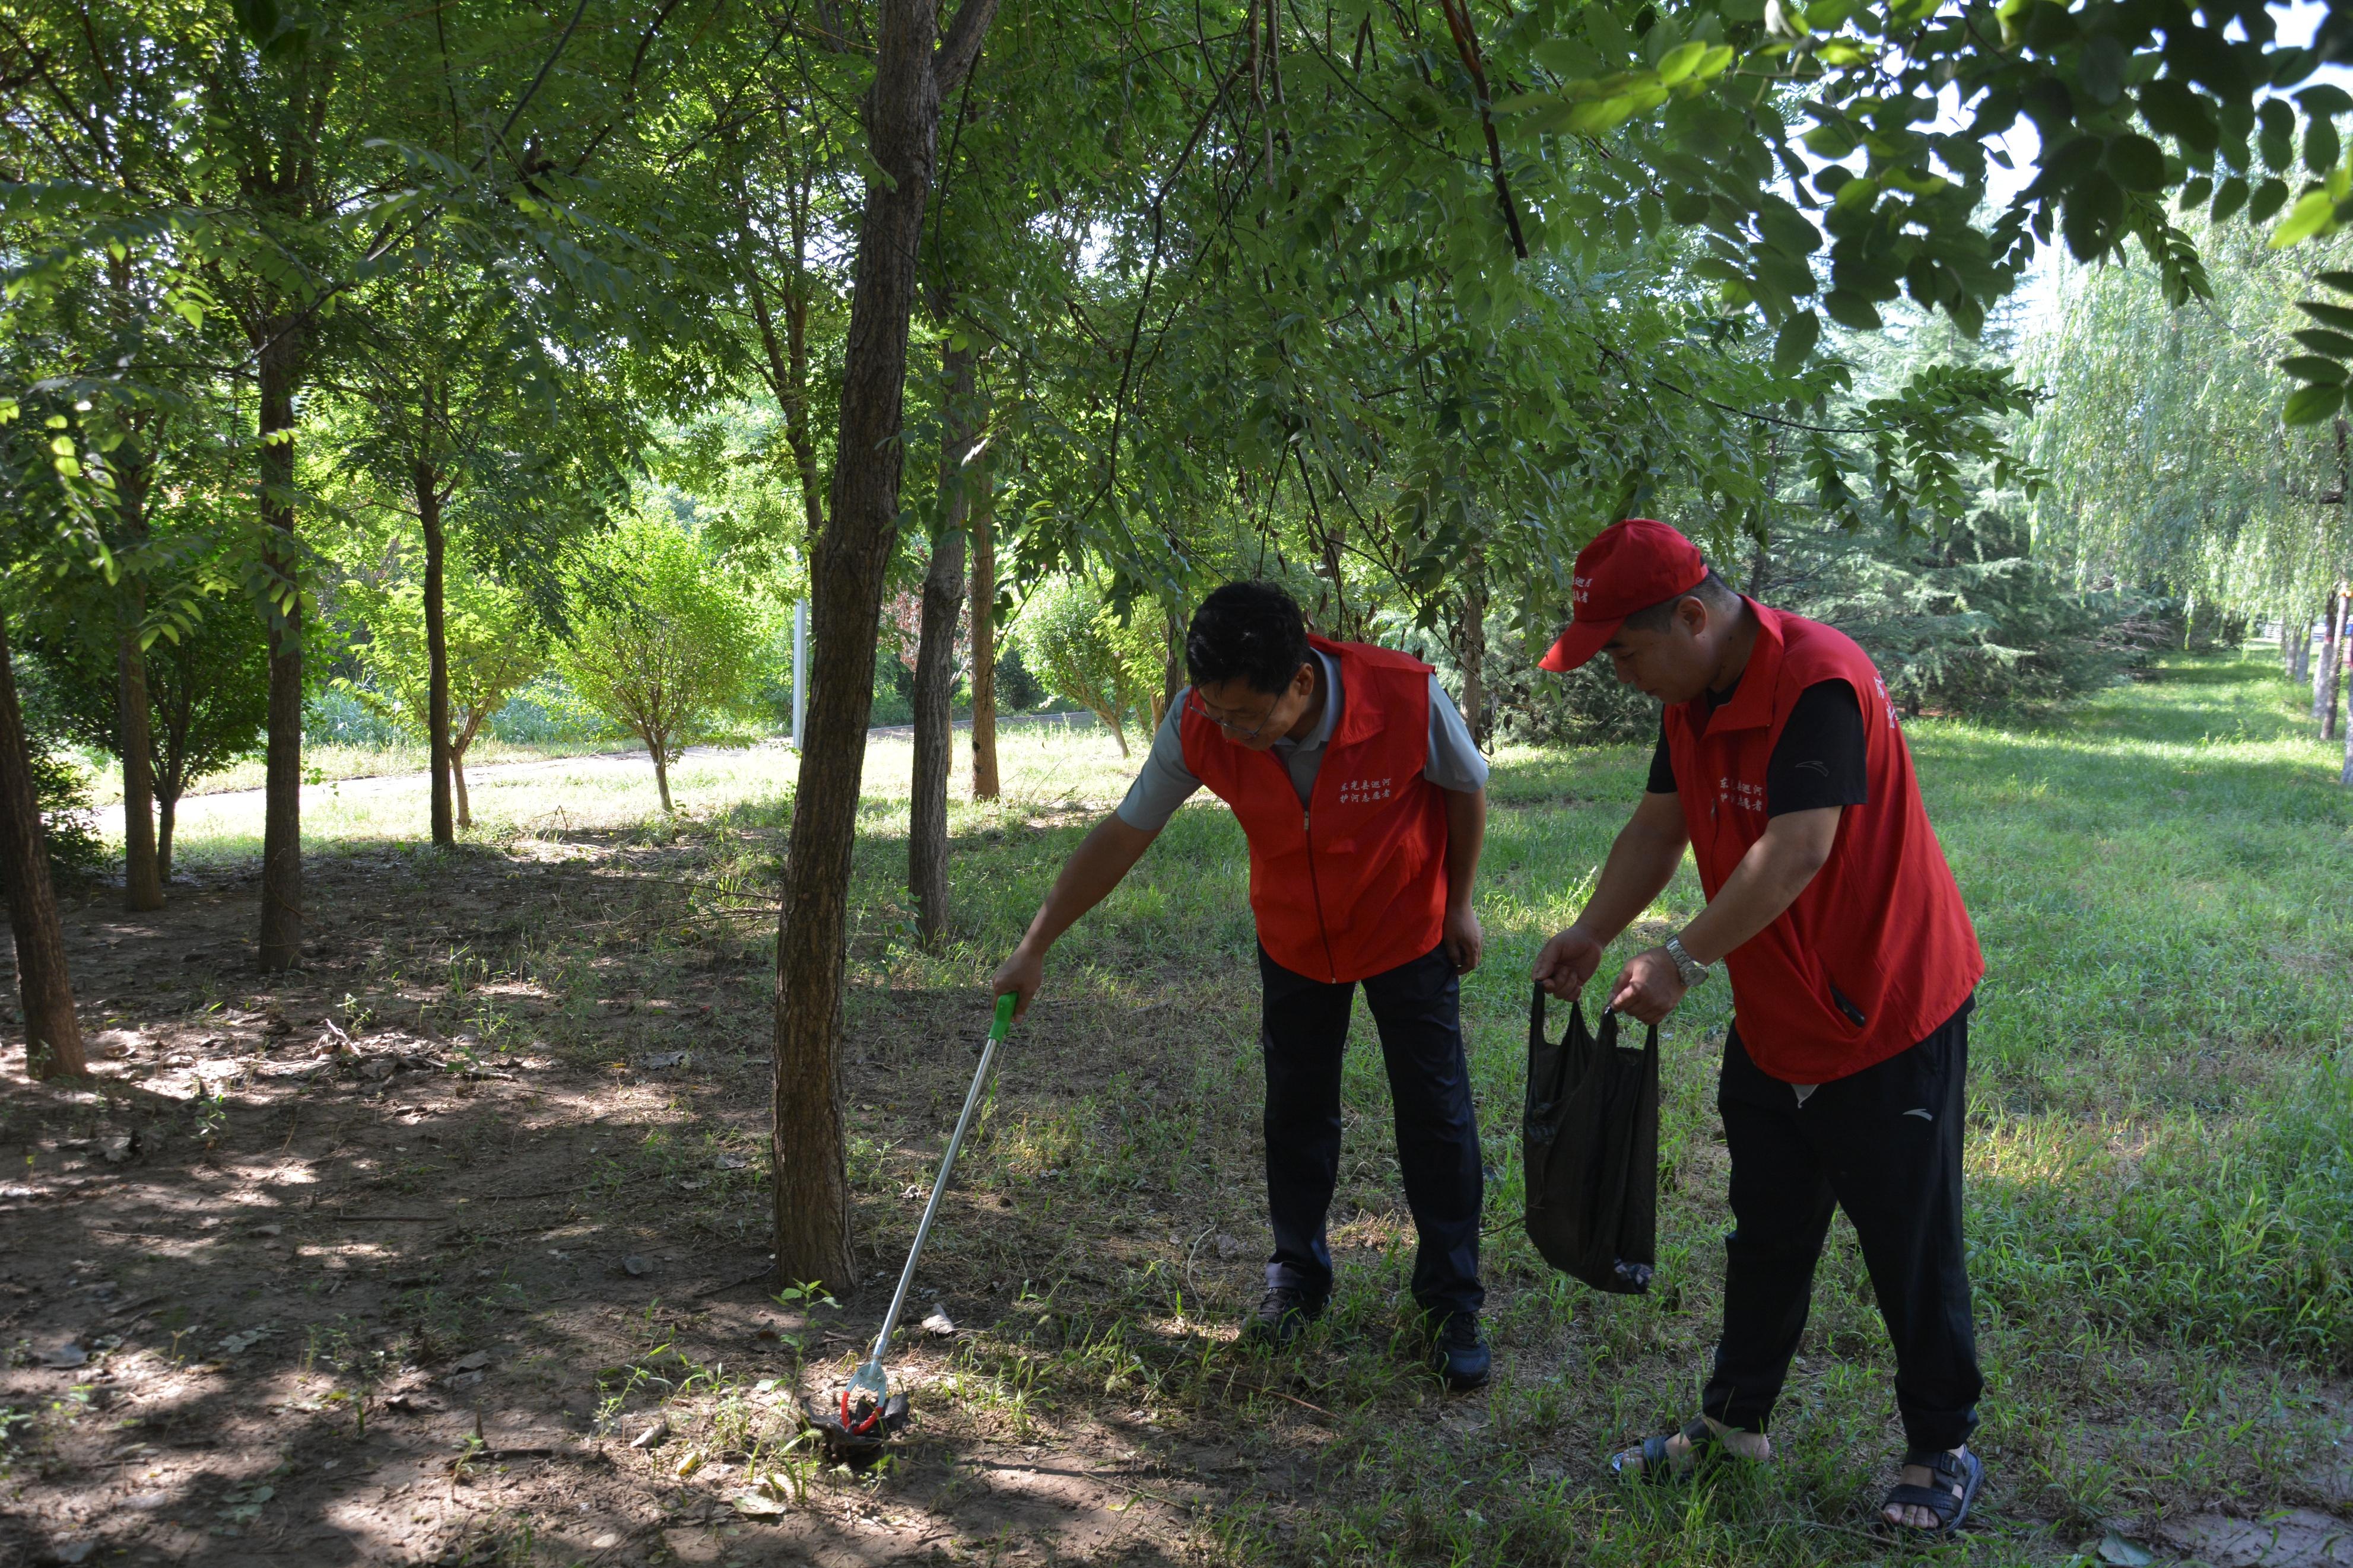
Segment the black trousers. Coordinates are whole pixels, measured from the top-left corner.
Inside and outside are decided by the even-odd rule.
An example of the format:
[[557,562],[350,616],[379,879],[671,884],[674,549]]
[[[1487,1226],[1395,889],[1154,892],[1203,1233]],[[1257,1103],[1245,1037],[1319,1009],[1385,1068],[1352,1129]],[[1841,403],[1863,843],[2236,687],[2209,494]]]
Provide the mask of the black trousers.
[[1959,1447],[1975,1428],[1982,1381],[1977,1361],[1962,1237],[1962,1149],[1968,1020],[1973,998],[1927,1038],[1887,1061],[1813,1089],[1801,1104],[1794,1089],[1757,1069],[1734,1029],[1727,1037],[1718,1097],[1731,1159],[1730,1202],[1736,1228],[1728,1236],[1724,1333],[1702,1401],[1703,1412],[1733,1428],[1764,1432],[1807,1320],[1813,1276],[1834,1206],[1844,1209],[1853,1226],[1896,1356],[1896,1401],[1911,1449],[1926,1452]]
[[[1460,1020],[1458,976],[1443,947],[1361,982],[1381,1043],[1393,1098],[1399,1164],[1419,1243],[1411,1286],[1417,1303],[1430,1313],[1476,1312],[1484,1299],[1477,1272],[1482,1170]],[[1342,1061],[1356,982],[1327,984],[1277,965],[1261,947],[1262,1046],[1266,1080],[1264,1131],[1269,1206],[1275,1246],[1266,1271],[1269,1286],[1287,1285],[1320,1300],[1332,1289],[1333,1267],[1326,1238],[1326,1218],[1336,1180],[1342,1140]]]

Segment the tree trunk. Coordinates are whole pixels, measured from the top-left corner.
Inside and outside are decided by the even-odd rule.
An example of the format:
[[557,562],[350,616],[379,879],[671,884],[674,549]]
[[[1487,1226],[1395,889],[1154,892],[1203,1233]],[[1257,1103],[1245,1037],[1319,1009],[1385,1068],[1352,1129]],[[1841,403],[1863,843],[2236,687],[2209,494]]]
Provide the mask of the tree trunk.
[[167,882],[171,875],[172,851],[176,806],[179,792],[175,789],[164,790],[159,789],[157,796],[157,864],[162,879]]
[[64,947],[60,913],[52,882],[5,625],[0,623],[0,895],[6,899],[16,953],[20,1011],[26,1033],[28,1073],[35,1080],[85,1074],[87,1068]]
[[2340,602],[2333,588],[2323,608],[2318,661],[2312,670],[2311,718],[2316,722],[2322,716],[2329,667],[2338,638],[2337,615]]
[[[154,469],[145,437],[157,423],[155,414],[132,415],[128,435],[113,455],[119,553],[133,558],[122,582],[124,595],[117,639],[118,725],[122,780],[124,831],[124,908],[131,912],[154,911],[164,903],[164,875],[159,872],[154,822],[151,708],[141,636],[147,599],[142,556],[149,533],[146,506]],[[127,249],[110,258],[108,270],[117,320],[124,328],[133,325],[142,310],[135,294],[132,256]]]
[[667,777],[667,761],[661,749],[650,748],[655,770],[661,809],[667,815],[673,811],[671,797]]
[[1164,610],[1164,664],[1160,709],[1164,715],[1176,702],[1188,682],[1185,650],[1186,625],[1174,611]]
[[964,0],[934,61],[936,0],[880,0],[874,80],[864,100],[870,153],[879,166],[861,215],[844,364],[830,524],[811,542],[811,595],[817,647],[807,730],[797,787],[779,927],[773,1110],[776,1268],[783,1278],[847,1290],[854,1282],[839,1061],[849,885],[884,580],[896,532],[902,460],[902,408],[909,324],[916,299],[922,224],[934,172],[941,95],[973,62],[997,0]]
[[2300,684],[2307,679],[2313,624],[2308,618],[2294,624],[2291,634],[2294,639],[2288,649],[2288,673],[2291,680]]
[[454,792],[457,826],[462,829],[470,829],[472,825],[464,771],[465,755],[481,725],[483,715],[478,711],[469,721],[462,731],[453,739],[450,748],[451,779]]
[[2346,652],[2353,649],[2353,639],[2346,637],[2345,616],[2340,609],[2337,618],[2337,631],[2328,647],[2321,731],[2323,740],[2333,740],[2337,737]]
[[302,932],[302,873],[300,835],[303,690],[302,614],[293,492],[298,329],[290,320],[272,319],[263,322],[259,353],[259,507],[263,526],[262,565],[272,580],[269,626],[269,691],[265,773],[265,815],[259,962],[263,972],[283,972],[299,964]]
[[2346,745],[2340,773],[2340,784],[2347,787],[2353,787],[2353,721],[2346,724]]
[[1461,603],[1456,650],[1461,671],[1461,714],[1475,746],[1485,748],[1488,738],[1483,684],[1483,663],[1486,648],[1484,624],[1489,603],[1481,563],[1474,553],[1466,572]]
[[446,633],[445,546],[438,475],[431,464],[420,459],[412,464],[414,494],[425,545],[425,565],[422,598],[427,656],[427,720],[430,781],[430,828],[433,843],[444,847],[455,846],[455,826],[453,807],[449,689]]
[[[164,901],[163,874],[159,871],[154,822],[151,708],[141,636],[146,604],[145,584],[135,570],[126,575],[117,642],[118,730],[121,764],[125,849],[124,909],[134,913],[160,909]],[[152,470],[135,435],[119,448],[116,464],[119,524],[126,553],[139,551],[146,537],[145,501]]]
[[973,442],[974,364],[971,351],[950,346],[943,352],[944,399],[939,474],[940,521],[923,589],[912,703],[913,753],[907,882],[916,906],[918,939],[927,947],[938,942],[948,923],[946,797],[953,760],[952,695],[956,623],[964,589],[964,527],[969,509],[964,468]]
[[970,604],[971,653],[973,792],[975,800],[997,800],[1000,795],[996,738],[997,710],[994,688],[996,571],[993,530],[993,494],[989,472],[994,459],[983,458],[971,477],[969,529],[973,550]]

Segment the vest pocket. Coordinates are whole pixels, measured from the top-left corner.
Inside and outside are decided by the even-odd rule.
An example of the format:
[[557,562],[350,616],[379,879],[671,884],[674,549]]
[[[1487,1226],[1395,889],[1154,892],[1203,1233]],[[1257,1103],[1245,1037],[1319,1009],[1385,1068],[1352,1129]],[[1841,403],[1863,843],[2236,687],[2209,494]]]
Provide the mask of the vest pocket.
[[1834,984],[1826,982],[1833,1004],[1853,1026],[1860,1028],[1864,1026],[1867,1021],[1864,1012]]

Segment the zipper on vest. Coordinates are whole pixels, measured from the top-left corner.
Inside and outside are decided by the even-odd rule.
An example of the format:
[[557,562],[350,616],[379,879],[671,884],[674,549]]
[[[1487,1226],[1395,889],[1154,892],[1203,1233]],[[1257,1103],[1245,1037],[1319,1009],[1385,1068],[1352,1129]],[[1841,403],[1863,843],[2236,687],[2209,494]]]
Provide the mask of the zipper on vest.
[[1320,936],[1327,959],[1327,970],[1333,983],[1336,983],[1336,963],[1333,957],[1320,898],[1320,884],[1316,876],[1312,835],[1312,812],[1303,812],[1303,834],[1306,843],[1308,869],[1311,885],[1311,893],[1315,910]]

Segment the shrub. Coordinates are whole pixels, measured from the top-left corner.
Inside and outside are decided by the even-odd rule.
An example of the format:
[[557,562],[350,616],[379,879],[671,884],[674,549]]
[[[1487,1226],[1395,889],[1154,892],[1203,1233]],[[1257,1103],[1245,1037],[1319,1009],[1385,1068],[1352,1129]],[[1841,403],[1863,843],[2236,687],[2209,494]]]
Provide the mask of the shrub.
[[663,810],[673,808],[666,772],[688,743],[711,736],[748,700],[765,635],[761,616],[703,542],[666,520],[638,515],[601,541],[590,566],[575,585],[572,637],[560,659],[567,681],[583,702],[638,737],[653,760]]
[[1157,724],[1162,714],[1164,652],[1142,605],[1125,625],[1094,584],[1083,578],[1070,577],[1044,582],[1032,591],[1012,626],[1012,637],[1022,650],[1024,663],[1048,690],[1092,712],[1115,734],[1124,756],[1128,752],[1126,726],[1130,717],[1145,720],[1147,729]]

